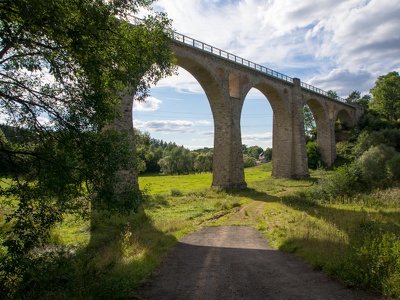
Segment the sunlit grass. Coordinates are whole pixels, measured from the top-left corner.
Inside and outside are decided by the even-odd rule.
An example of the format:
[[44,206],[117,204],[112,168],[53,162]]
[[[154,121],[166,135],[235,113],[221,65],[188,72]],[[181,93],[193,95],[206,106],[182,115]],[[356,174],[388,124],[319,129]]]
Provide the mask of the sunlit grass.
[[[212,181],[212,173],[195,173],[197,174],[183,175],[172,175],[150,174],[139,174],[139,185],[141,189],[147,191],[150,195],[161,194],[170,194],[172,189],[177,189],[183,192],[187,192],[211,187]],[[254,167],[245,169],[245,180],[247,183],[259,180],[270,178],[271,174],[271,163],[260,165]]]
[[212,183],[212,173],[203,173],[202,174],[176,175],[144,174],[139,176],[139,185],[141,189],[147,192],[152,195],[159,194],[169,194],[172,189],[178,189],[184,192],[193,190],[197,190],[210,187]]
[[[360,285],[366,288],[381,284],[378,277],[374,282],[364,284],[357,274],[367,272],[368,268],[374,268],[373,263],[384,264],[386,258],[394,255],[391,249],[380,258],[379,254],[368,248],[369,236],[378,243],[382,236],[400,236],[400,188],[395,188],[376,192],[370,195],[360,195],[355,198],[343,199],[335,203],[325,203],[308,197],[304,192],[316,185],[319,178],[331,175],[331,171],[311,171],[311,179],[301,180],[275,179],[271,177],[271,165],[267,164],[245,169],[245,175],[248,189],[237,191],[227,191],[211,188],[212,173],[175,176],[143,175],[139,177],[140,187],[146,187],[147,198],[139,212],[123,216],[103,215],[93,219],[91,224],[85,221],[69,218],[52,232],[52,241],[57,244],[78,247],[77,255],[71,273],[72,278],[86,278],[83,284],[79,279],[74,281],[74,290],[64,291],[65,297],[92,298],[102,298],[124,296],[136,297],[137,290],[166,254],[182,236],[206,226],[236,225],[253,227],[260,231],[274,248],[294,253],[306,259],[310,265],[342,280],[351,285]],[[400,294],[400,284],[393,275],[382,284],[388,296]],[[367,252],[362,256],[357,256],[356,248]],[[98,274],[92,282],[88,274]],[[89,284],[91,289],[86,289],[85,284]],[[369,261],[364,255],[373,257]],[[396,244],[392,237],[391,243]]]

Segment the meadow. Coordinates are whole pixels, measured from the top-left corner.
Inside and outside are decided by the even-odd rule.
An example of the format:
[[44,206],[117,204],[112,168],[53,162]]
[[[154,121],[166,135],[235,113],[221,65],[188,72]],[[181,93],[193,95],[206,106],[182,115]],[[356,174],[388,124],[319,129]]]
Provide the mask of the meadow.
[[148,195],[139,212],[126,215],[111,215],[105,213],[92,217],[91,221],[69,219],[52,231],[52,243],[66,250],[56,260],[43,262],[34,268],[29,285],[22,285],[18,291],[21,298],[36,298],[40,294],[40,299],[93,299],[126,299],[135,298],[142,284],[151,274],[167,253],[183,235],[193,232],[204,226],[219,226],[223,225],[250,226],[260,230],[273,248],[299,255],[316,269],[321,270],[350,286],[357,286],[367,290],[377,291],[387,297],[400,299],[400,188],[376,191],[372,194],[337,199],[329,202],[313,198],[313,190],[318,188],[318,179],[330,176],[332,171],[312,171],[309,180],[276,179],[271,177],[271,166],[267,164],[245,169],[245,177],[249,187],[245,190],[229,191],[210,188],[212,177],[211,173],[176,176],[144,175],[139,177],[139,183]]

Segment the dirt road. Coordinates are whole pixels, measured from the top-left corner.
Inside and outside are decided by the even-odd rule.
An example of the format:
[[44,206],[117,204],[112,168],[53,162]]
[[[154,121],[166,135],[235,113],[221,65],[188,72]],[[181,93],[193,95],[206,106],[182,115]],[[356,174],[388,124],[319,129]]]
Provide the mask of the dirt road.
[[145,286],[140,295],[142,299],[250,299],[254,300],[259,299],[305,299],[309,300],[316,299],[326,300],[335,299],[357,300],[380,299],[360,291],[348,288],[318,272],[314,271],[300,259],[290,254],[271,249],[263,237],[257,230],[247,227],[223,226],[225,227],[207,227],[184,237],[169,254],[159,269]]

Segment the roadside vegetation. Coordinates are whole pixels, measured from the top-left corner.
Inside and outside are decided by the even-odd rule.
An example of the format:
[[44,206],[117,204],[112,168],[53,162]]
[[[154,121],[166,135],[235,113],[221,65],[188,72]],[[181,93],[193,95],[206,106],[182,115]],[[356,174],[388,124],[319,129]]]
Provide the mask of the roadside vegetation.
[[[400,297],[399,267],[400,243],[400,187],[396,186],[386,189],[378,189],[371,193],[358,193],[354,195],[328,198],[322,193],[329,178],[336,176],[336,171],[312,170],[310,180],[284,180],[271,178],[271,167],[269,163],[246,169],[248,189],[239,191],[227,191],[209,188],[207,177],[211,182],[211,174],[182,175],[178,176],[141,176],[140,186],[148,185],[148,194],[145,201],[137,213],[121,215],[103,213],[92,221],[68,217],[52,231],[48,251],[51,255],[40,254],[30,268],[30,276],[15,289],[17,298],[64,299],[78,298],[125,299],[135,297],[141,285],[179,238],[204,226],[251,226],[261,231],[273,248],[293,253],[302,257],[315,268],[341,280],[346,284],[380,292],[395,299]],[[152,189],[159,186],[147,184],[166,179],[168,188],[154,193]],[[198,183],[193,187],[195,181],[204,182],[203,187]],[[3,214],[7,206],[2,206]],[[6,248],[1,253],[6,256]]]
[[[316,141],[317,132],[309,111],[305,108],[307,147],[311,177],[307,180],[280,180],[271,178],[271,163],[257,165],[257,159],[262,156],[269,162],[273,150],[243,145],[243,159],[248,189],[231,191],[210,188],[212,175],[212,149],[191,151],[175,144],[154,140],[146,133],[121,132],[116,129],[121,116],[119,105],[127,90],[138,100],[146,99],[150,85],[175,72],[174,57],[168,47],[171,22],[164,14],[154,14],[135,26],[128,24],[131,13],[150,8],[153,1],[64,1],[62,6],[56,1],[34,0],[14,0],[0,6],[1,62],[0,113],[8,118],[0,130],[0,299],[132,299],[166,254],[182,236],[205,226],[235,225],[253,226],[262,232],[273,247],[303,257],[315,268],[341,280],[346,284],[378,292],[385,296],[400,299],[400,79],[398,72],[391,72],[378,78],[370,96],[355,91],[347,97],[348,102],[366,107],[366,112],[359,127],[350,132],[343,123],[338,122],[337,130],[346,131],[347,139],[337,144],[338,157],[333,170],[325,170]],[[128,180],[136,171],[142,172],[139,178],[140,190]],[[329,91],[332,98],[338,97],[334,91]]]

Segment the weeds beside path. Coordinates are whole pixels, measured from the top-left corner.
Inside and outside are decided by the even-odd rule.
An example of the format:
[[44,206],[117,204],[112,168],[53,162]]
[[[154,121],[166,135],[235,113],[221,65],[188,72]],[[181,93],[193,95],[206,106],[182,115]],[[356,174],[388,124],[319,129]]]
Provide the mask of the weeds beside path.
[[[127,215],[104,214],[91,223],[67,218],[68,222],[59,225],[51,234],[51,243],[60,249],[69,249],[60,256],[45,258],[34,265],[30,280],[20,286],[19,294],[21,299],[37,298],[42,299],[135,299],[140,288],[176,243],[182,242],[183,237],[204,227],[235,226],[256,228],[267,240],[271,248],[290,252],[305,259],[310,266],[340,280],[349,286],[358,286],[368,290],[374,290],[394,299],[400,299],[400,228],[400,189],[381,191],[364,197],[343,199],[334,203],[324,202],[309,197],[306,192],[314,189],[318,177],[330,175],[329,171],[312,173],[311,180],[288,180],[271,178],[269,165],[246,169],[246,179],[249,189],[229,192],[210,188],[211,174],[176,176],[148,176],[140,178],[141,188],[148,187],[149,196],[138,212]],[[4,206],[0,212],[5,212],[8,207]]]
[[299,258],[287,253],[273,250],[258,231],[249,227],[237,226],[223,226],[219,227],[205,227],[194,233],[187,235],[180,240],[139,295],[141,299],[160,299],[161,295],[163,299],[293,299],[303,300],[322,299],[326,300],[341,299],[366,300],[379,298],[375,295],[369,294],[356,289],[347,288],[319,272],[313,270]]

